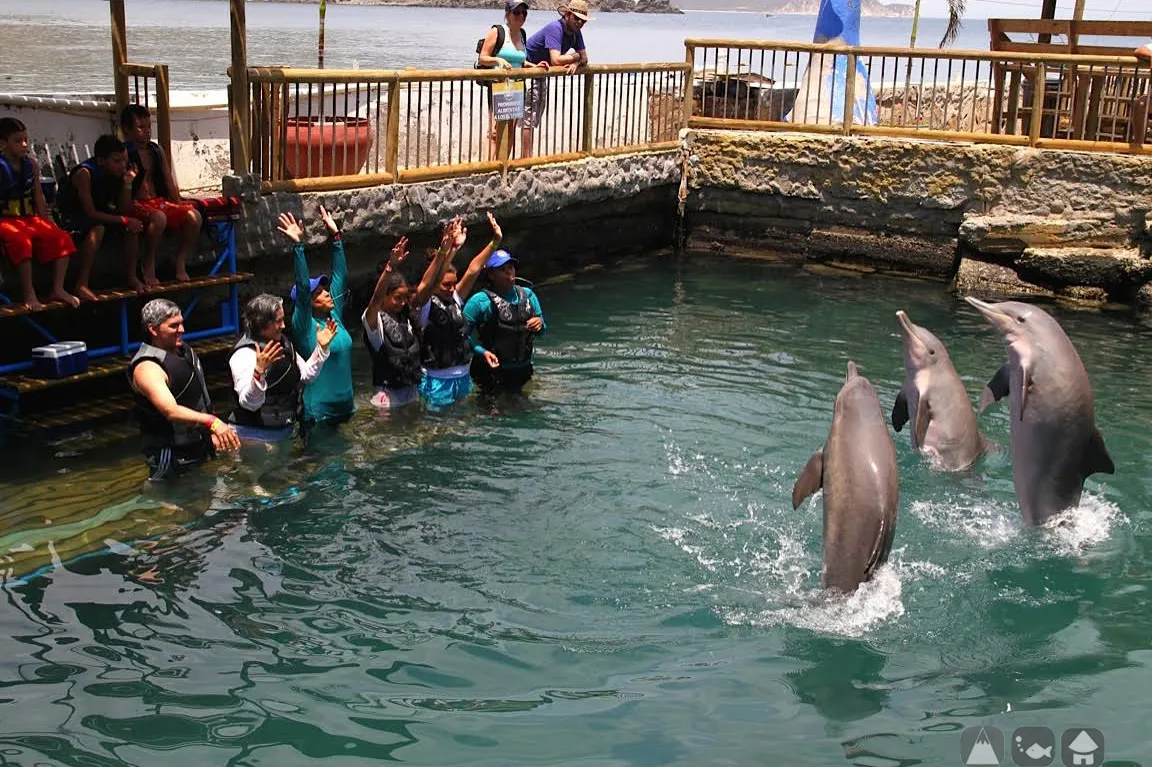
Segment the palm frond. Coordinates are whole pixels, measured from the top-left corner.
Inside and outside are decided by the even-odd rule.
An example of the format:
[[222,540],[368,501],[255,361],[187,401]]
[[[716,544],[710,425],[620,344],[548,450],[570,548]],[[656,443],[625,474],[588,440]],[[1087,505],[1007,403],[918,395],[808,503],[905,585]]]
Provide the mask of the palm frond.
[[940,43],[941,48],[945,47],[954,42],[962,25],[962,18],[966,11],[967,0],[948,0],[948,10],[949,14],[948,23],[945,31]]

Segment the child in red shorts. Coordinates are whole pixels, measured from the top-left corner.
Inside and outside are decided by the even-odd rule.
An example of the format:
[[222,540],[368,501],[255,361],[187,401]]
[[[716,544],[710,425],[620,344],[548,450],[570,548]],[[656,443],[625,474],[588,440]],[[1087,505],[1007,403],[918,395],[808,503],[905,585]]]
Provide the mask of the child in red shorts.
[[48,217],[47,205],[39,181],[40,176],[37,161],[28,155],[29,143],[25,125],[13,117],[0,118],[0,245],[17,270],[23,290],[25,306],[32,312],[45,308],[36,295],[32,277],[32,258],[44,264],[53,263],[53,282],[51,298],[76,307],[80,300],[66,291],[63,285],[70,257],[76,249],[71,237]]
[[151,139],[151,118],[148,109],[138,104],[130,104],[122,111],[120,121],[131,165],[135,166],[137,174],[134,184],[135,216],[148,226],[151,222],[143,268],[145,284],[150,287],[158,284],[155,271],[156,254],[161,233],[166,229],[181,232],[181,241],[174,260],[176,279],[183,282],[190,279],[186,269],[186,262],[197,242],[202,224],[202,218],[195,204],[181,199],[180,191],[170,162],[159,145]]

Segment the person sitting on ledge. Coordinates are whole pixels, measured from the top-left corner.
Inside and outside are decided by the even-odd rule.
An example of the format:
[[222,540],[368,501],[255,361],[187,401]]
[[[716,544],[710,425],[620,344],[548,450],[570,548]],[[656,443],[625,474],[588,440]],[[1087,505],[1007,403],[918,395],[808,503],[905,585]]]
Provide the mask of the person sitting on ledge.
[[26,306],[29,311],[38,311],[44,308],[35,291],[32,275],[32,257],[44,264],[53,264],[53,280],[51,298],[73,306],[79,306],[79,299],[64,290],[64,282],[70,257],[76,249],[71,237],[51,220],[41,186],[38,162],[28,155],[29,141],[25,125],[18,118],[0,118],[0,245],[18,272]]
[[59,209],[67,226],[78,233],[80,240],[80,263],[75,289],[81,300],[96,300],[96,295],[90,288],[91,272],[96,252],[102,244],[108,225],[122,230],[125,234],[123,246],[129,263],[128,283],[140,293],[145,288],[134,272],[139,250],[139,236],[147,226],[129,213],[133,211],[132,192],[135,170],[129,167],[125,144],[113,134],[104,134],[96,140],[93,156],[80,163],[70,171],[68,184],[62,188],[59,200]]
[[159,298],[147,302],[140,313],[146,339],[130,363],[128,373],[141,433],[143,451],[150,470],[150,479],[156,481],[171,478],[183,472],[190,466],[207,461],[219,451],[239,450],[240,440],[234,428],[213,415],[207,386],[199,359],[193,350],[183,342],[184,326],[180,308],[168,299]]
[[251,299],[244,308],[244,333],[236,343],[229,361],[236,406],[230,418],[242,439],[273,441],[291,436],[299,415],[303,388],[317,377],[329,356],[329,346],[339,328],[331,317],[316,331],[316,346],[307,362],[297,353],[289,337],[285,333],[285,315],[282,297],[263,293]]
[[323,423],[338,424],[348,420],[355,410],[351,364],[352,339],[343,322],[346,297],[347,263],[341,234],[332,216],[324,207],[320,206],[320,216],[331,237],[332,263],[331,274],[310,278],[303,242],[304,227],[290,212],[278,216],[278,230],[295,243],[294,254],[294,284],[289,295],[294,305],[291,321],[292,336],[300,353],[310,357],[317,345],[319,332],[331,319],[337,326],[335,337],[329,342],[329,358],[313,382],[304,388],[302,430],[306,435],[313,425]]
[[537,297],[531,289],[516,284],[516,259],[502,249],[492,254],[485,265],[489,286],[471,297],[464,306],[463,313],[470,330],[476,332],[480,341],[474,346],[470,372],[473,380],[483,394],[519,392],[533,375],[532,356],[535,336],[544,332],[546,327]]
[[130,104],[121,112],[120,123],[130,162],[137,170],[132,195],[136,202],[135,214],[142,222],[161,221],[161,227],[153,234],[150,230],[143,268],[144,283],[150,287],[157,285],[156,268],[156,257],[162,232],[166,229],[181,232],[181,240],[174,258],[175,276],[178,281],[190,280],[186,267],[187,260],[196,245],[202,225],[202,218],[195,203],[182,200],[180,190],[170,160],[159,145],[151,140],[152,122],[148,109],[138,104]]

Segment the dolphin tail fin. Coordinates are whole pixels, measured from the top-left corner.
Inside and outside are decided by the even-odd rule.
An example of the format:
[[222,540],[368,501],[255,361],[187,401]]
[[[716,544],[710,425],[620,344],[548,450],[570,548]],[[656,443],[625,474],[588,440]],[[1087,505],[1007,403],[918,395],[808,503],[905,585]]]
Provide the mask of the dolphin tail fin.
[[1010,364],[1004,364],[986,385],[981,394],[978,413],[982,413],[992,403],[1001,399],[1009,394],[1010,378]]
[[1115,467],[1113,461],[1104,443],[1102,436],[1097,428],[1093,427],[1083,458],[1083,472],[1085,477],[1094,473],[1115,474]]
[[815,452],[808,461],[798,477],[792,492],[792,502],[794,510],[800,506],[804,501],[822,487],[823,481],[823,454],[822,449]]
[[907,397],[905,392],[902,388],[896,397],[891,414],[891,422],[894,429],[898,434],[909,419]]

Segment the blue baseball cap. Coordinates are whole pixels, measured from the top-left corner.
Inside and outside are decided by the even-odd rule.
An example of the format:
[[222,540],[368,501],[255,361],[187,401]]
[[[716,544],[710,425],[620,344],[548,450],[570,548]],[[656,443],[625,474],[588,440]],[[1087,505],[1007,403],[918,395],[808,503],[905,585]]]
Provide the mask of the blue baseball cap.
[[493,269],[499,268],[510,262],[518,264],[518,260],[510,255],[506,250],[501,249],[494,252],[485,263],[485,268]]
[[[318,288],[322,287],[327,288],[330,283],[328,275],[323,275],[310,279],[309,284],[309,295],[314,294]],[[290,300],[295,302],[297,298],[297,286],[293,285],[290,294]]]

